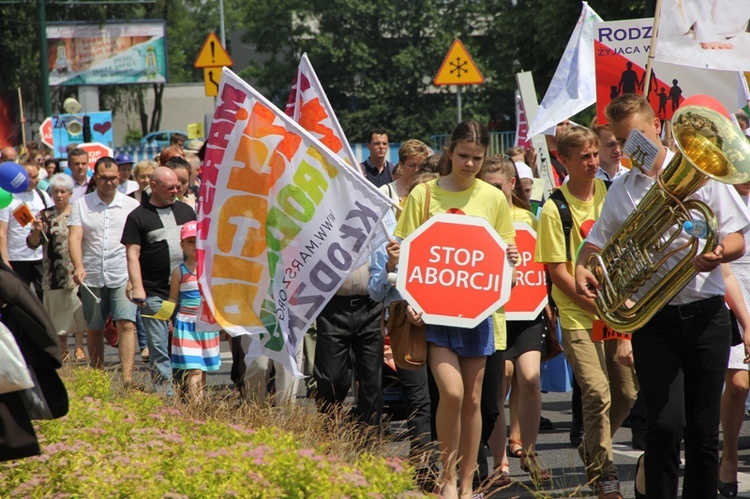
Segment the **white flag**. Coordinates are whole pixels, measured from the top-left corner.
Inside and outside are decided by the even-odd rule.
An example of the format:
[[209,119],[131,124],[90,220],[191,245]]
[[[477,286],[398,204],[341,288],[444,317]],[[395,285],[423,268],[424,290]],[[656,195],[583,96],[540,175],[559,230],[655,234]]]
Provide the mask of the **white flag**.
[[598,14],[588,6],[587,2],[582,2],[583,6],[581,14],[550,84],[533,121],[529,127],[528,136],[532,137],[554,127],[558,123],[572,116],[590,106],[596,102],[596,83],[594,57],[594,23],[602,20]]

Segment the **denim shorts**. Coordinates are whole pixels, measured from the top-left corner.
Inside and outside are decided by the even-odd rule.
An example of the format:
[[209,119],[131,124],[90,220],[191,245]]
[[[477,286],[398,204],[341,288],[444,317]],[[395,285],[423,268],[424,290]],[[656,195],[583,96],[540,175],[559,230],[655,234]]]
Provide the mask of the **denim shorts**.
[[490,316],[474,328],[464,328],[451,326],[435,325],[427,325],[427,342],[451,349],[460,357],[478,357],[491,355],[495,352],[494,329],[492,323],[492,317]]
[[[104,329],[107,317],[111,315],[112,320],[124,320],[135,322],[136,316],[137,306],[126,297],[126,284],[116,288],[104,288],[90,287],[91,293],[81,286],[80,291],[84,314],[89,329],[95,331]],[[101,299],[100,303],[97,304],[92,294]]]

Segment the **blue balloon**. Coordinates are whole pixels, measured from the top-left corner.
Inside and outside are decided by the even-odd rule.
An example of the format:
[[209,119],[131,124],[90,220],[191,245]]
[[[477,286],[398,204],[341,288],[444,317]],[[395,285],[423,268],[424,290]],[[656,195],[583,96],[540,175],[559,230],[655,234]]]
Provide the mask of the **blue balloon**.
[[23,166],[14,162],[5,162],[0,165],[0,187],[6,191],[12,193],[19,193],[24,192],[28,189],[29,181],[28,174]]

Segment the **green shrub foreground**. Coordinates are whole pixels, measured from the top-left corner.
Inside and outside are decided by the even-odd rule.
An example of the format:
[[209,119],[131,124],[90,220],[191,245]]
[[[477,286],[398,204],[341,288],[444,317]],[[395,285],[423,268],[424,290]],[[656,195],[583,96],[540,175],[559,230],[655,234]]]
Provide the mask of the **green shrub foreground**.
[[355,431],[347,425],[331,423],[309,407],[277,408],[257,406],[237,407],[236,401],[211,396],[202,408],[192,408],[177,402],[168,402],[156,395],[117,389],[111,374],[86,368],[65,369],[63,374],[70,396],[70,412],[65,418],[38,422],[37,430],[42,448],[42,456],[0,464],[0,497],[222,497],[275,498],[404,497],[414,495],[410,467],[398,457],[385,457],[384,447],[371,446],[371,451],[360,453]]

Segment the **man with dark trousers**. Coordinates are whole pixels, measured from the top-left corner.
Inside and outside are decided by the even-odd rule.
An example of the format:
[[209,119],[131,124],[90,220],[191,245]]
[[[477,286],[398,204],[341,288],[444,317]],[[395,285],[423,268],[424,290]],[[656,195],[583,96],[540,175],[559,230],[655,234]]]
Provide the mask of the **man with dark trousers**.
[[[643,326],[632,334],[632,355],[620,358],[620,362],[633,365],[642,381],[641,392],[645,403],[647,424],[645,459],[639,459],[636,474],[645,467],[646,490],[636,492],[659,498],[677,498],[680,469],[680,441],[684,438],[685,446],[683,498],[716,497],[719,465],[718,454],[720,403],[729,354],[731,331],[729,312],[724,301],[725,287],[720,265],[737,259],[745,253],[744,232],[750,228],[750,215],[734,189],[720,182],[710,180],[687,199],[705,202],[716,217],[718,245],[711,251],[703,253],[703,242],[696,256],[690,257],[687,248],[690,236],[684,231],[675,233],[664,253],[654,253],[654,261],[659,261],[665,252],[675,252],[644,285],[627,298],[637,302],[670,272],[676,261],[690,258],[697,275]],[[626,94],[613,100],[606,108],[606,116],[618,141],[623,145],[634,130],[643,134],[655,147],[658,152],[652,164],[635,165],[628,174],[617,179],[610,188],[600,216],[580,251],[575,272],[577,293],[593,300],[600,284],[586,265],[589,256],[607,244],[657,180],[657,175],[670,164],[674,154],[660,143],[661,123],[646,99],[642,95]],[[687,115],[684,126],[696,127],[692,132],[699,136],[704,129],[696,126],[700,121]],[[710,149],[701,147],[701,154]]]
[[[356,377],[358,387],[356,416],[359,421],[376,428],[380,426],[383,407],[382,382],[382,371],[384,348],[384,340],[380,330],[380,320],[383,304],[372,300],[368,293],[369,267],[367,263],[352,272],[317,317],[317,340],[314,359],[314,376],[317,386],[315,397],[321,409],[326,413],[340,405],[345,399],[352,383],[352,376]],[[368,179],[377,186],[384,185],[392,181],[391,172],[394,166],[384,158],[388,150],[388,140],[386,132],[380,128],[370,131],[368,147],[371,152],[370,158],[361,165]]]

